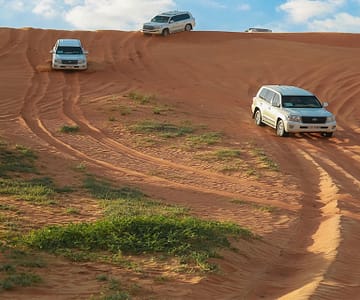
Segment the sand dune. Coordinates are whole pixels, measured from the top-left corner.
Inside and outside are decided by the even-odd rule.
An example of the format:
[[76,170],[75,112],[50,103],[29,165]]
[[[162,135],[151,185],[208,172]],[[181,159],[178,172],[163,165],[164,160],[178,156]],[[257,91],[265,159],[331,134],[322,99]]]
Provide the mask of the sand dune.
[[[257,242],[234,242],[241,252],[224,251],[223,258],[217,260],[222,272],[201,278],[179,278],[162,285],[153,285],[152,291],[156,299],[358,299],[360,294],[360,151],[360,110],[358,104],[360,93],[360,40],[358,34],[317,33],[258,34],[214,32],[195,32],[174,34],[166,38],[144,36],[138,32],[104,31],[72,31],[0,28],[0,138],[36,149],[47,167],[59,182],[67,183],[73,179],[66,175],[68,166],[80,162],[97,172],[121,183],[133,184],[166,201],[190,207],[194,214],[201,217],[237,222],[263,237]],[[194,160],[185,151],[136,145],[124,128],[127,122],[146,114],[139,108],[133,116],[117,115],[118,123],[108,120],[117,101],[128,101],[126,93],[137,91],[155,95],[160,105],[173,108],[165,116],[167,121],[189,120],[195,124],[205,124],[209,130],[223,132],[227,144],[236,147],[261,147],[280,165],[280,172],[264,172],[258,177],[218,172],[211,165]],[[329,110],[336,114],[339,129],[332,138],[326,139],[314,134],[297,134],[287,138],[278,138],[272,129],[255,127],[250,111],[252,97],[262,84],[286,84],[299,86],[314,92],[321,100],[329,103]],[[24,289],[3,293],[4,299],[86,299],[96,291],[96,281],[88,279],[90,270],[107,268],[90,264],[68,266],[56,261],[54,273],[49,275],[48,288]],[[51,71],[49,51],[57,38],[80,38],[89,52],[89,70],[82,72]],[[257,211],[251,205],[240,206],[231,199],[240,199],[250,203],[275,207],[275,213]],[[77,124],[81,129],[81,135],[64,135],[58,131],[63,124]],[[30,205],[27,210],[40,218],[40,212]],[[68,273],[74,274],[70,281],[62,277]],[[97,213],[89,209],[88,214],[94,219]],[[120,270],[112,270],[123,276],[127,275]],[[79,203],[87,202],[79,196]],[[50,223],[57,216],[49,216]]]

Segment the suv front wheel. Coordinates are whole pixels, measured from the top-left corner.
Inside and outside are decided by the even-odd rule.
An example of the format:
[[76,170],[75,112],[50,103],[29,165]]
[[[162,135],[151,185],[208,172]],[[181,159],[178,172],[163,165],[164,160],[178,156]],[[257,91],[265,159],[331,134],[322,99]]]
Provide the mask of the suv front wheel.
[[166,28],[162,31],[162,35],[164,36],[168,36],[170,33],[168,28]]
[[278,120],[276,128],[276,134],[279,136],[284,137],[282,136],[287,136],[287,131],[286,133],[285,128],[284,121],[280,119],[281,120]]
[[255,121],[255,123],[257,126],[261,126],[263,125],[262,118],[260,110],[256,110],[254,117]]

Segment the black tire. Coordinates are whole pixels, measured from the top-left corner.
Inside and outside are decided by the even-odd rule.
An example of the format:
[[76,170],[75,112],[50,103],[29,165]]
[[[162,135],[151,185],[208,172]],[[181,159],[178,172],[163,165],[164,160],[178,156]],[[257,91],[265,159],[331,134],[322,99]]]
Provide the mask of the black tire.
[[280,119],[277,123],[276,130],[276,134],[281,137],[287,136],[287,132],[285,130],[284,121]]
[[186,31],[191,31],[192,29],[192,25],[190,24],[186,24],[185,28],[183,29]]
[[260,110],[256,110],[254,116],[255,123],[257,126],[261,126],[263,125],[261,112]]
[[324,137],[332,137],[333,136],[333,132],[322,132],[321,136],[322,135]]
[[167,36],[170,34],[169,30],[170,29],[166,28],[162,31],[162,36],[166,37]]

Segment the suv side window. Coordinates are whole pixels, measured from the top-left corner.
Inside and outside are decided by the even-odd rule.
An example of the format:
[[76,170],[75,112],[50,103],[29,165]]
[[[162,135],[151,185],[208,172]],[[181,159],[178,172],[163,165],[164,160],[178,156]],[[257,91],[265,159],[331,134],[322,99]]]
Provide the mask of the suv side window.
[[269,103],[271,103],[273,96],[274,98],[275,93],[272,91],[265,88],[260,92],[259,97],[260,95],[260,99],[261,98]]
[[265,96],[265,100],[269,103],[272,103],[272,100],[275,94],[273,91],[268,90],[268,91]]
[[259,97],[264,100],[266,100],[266,97],[265,96],[267,92],[267,89],[263,88],[260,92]]
[[179,16],[180,18],[180,20],[185,20],[190,18],[191,17],[187,14],[183,14]]
[[280,105],[280,97],[279,95],[275,93],[273,98],[272,101],[272,105],[276,107],[279,107]]
[[177,15],[175,16],[174,16],[170,19],[173,20],[175,22],[181,21],[180,20],[181,15]]

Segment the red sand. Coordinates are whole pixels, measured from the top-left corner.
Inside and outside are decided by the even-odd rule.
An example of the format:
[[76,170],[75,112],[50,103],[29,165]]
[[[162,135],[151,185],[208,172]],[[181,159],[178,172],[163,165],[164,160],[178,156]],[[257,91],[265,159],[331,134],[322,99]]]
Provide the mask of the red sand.
[[[80,163],[98,174],[104,175],[121,184],[131,184],[165,201],[190,207],[194,214],[201,217],[235,222],[262,236],[261,240],[250,242],[240,240],[234,243],[239,252],[223,251],[223,258],[215,260],[222,271],[202,277],[178,275],[165,266],[149,266],[150,277],[165,273],[172,279],[164,283],[139,278],[120,268],[90,263],[74,264],[61,260],[54,260],[48,269],[39,271],[46,280],[45,286],[22,288],[0,294],[1,299],[87,299],[100,290],[95,274],[107,272],[151,290],[153,299],[359,299],[360,292],[360,113],[358,100],[360,96],[360,40],[358,34],[314,33],[273,34],[205,32],[178,33],[165,38],[144,36],[138,32],[104,31],[90,32],[0,28],[0,136],[11,143],[25,145],[36,150],[42,163],[59,184],[70,184],[82,177],[69,169]],[[270,172],[258,178],[249,176],[230,176],[196,164],[184,153],[162,148],[134,146],[122,128],[132,116],[117,115],[117,122],[108,121],[115,99],[127,100],[122,96],[132,90],[156,95],[159,104],[175,108],[165,116],[167,121],[186,119],[195,124],[206,124],[210,130],[223,132],[232,146],[251,143],[260,147],[280,165],[280,172]],[[333,138],[327,139],[315,134],[297,134],[287,138],[278,138],[272,128],[255,126],[250,113],[251,98],[262,84],[284,84],[300,86],[313,92],[323,101],[329,102],[329,110],[336,114],[338,129]],[[57,38],[80,38],[89,52],[89,69],[84,72],[50,71],[49,52]],[[22,208],[34,226],[73,221],[55,210],[48,214],[41,208],[24,203]],[[96,218],[99,214],[94,201],[75,194],[74,199],[64,199],[83,211],[76,220]],[[250,205],[238,205],[232,199],[244,200],[261,205],[271,205],[277,209],[273,212],[263,212]],[[74,135],[60,134],[59,129],[64,124],[79,124],[82,134]],[[12,202],[11,198],[1,197],[2,202]],[[141,110],[133,114],[141,115]]]

